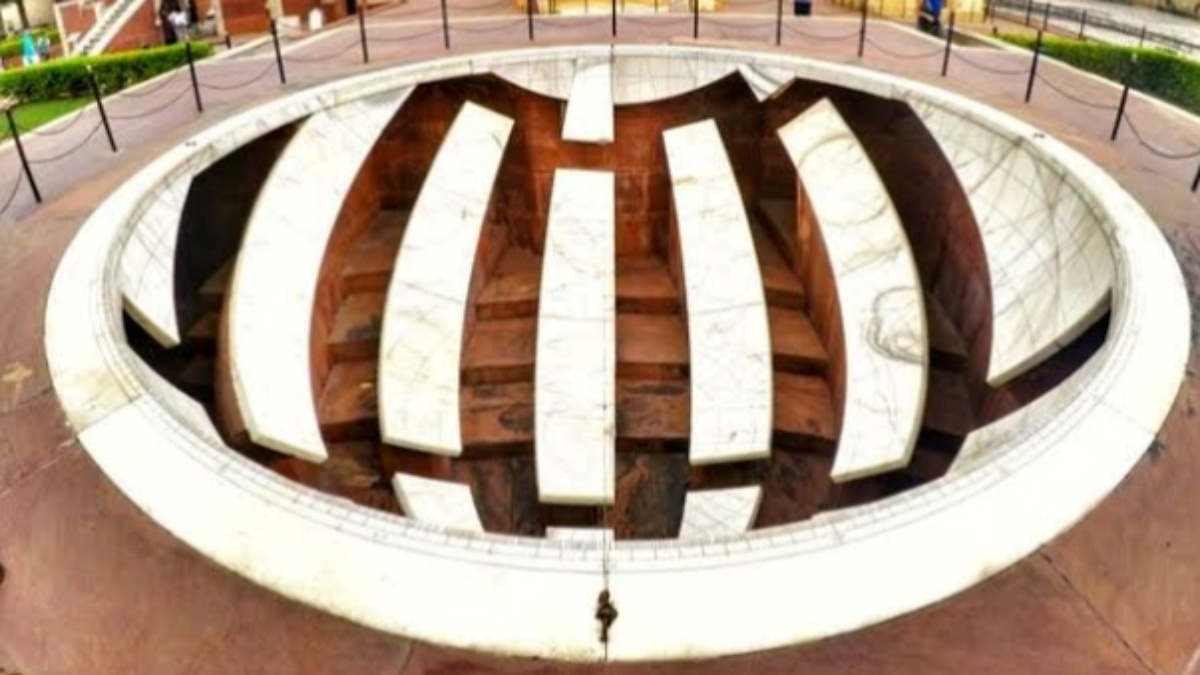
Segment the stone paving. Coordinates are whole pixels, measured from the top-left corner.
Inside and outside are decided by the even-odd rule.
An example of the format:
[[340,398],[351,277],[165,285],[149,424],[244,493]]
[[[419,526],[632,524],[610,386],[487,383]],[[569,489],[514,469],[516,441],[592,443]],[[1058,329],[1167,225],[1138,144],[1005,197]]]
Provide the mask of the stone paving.
[[[121,152],[110,153],[93,109],[26,139],[46,205],[35,206],[11,146],[0,152],[0,206],[14,194],[0,219],[0,556],[10,573],[0,592],[0,651],[19,672],[189,673],[566,672],[543,664],[480,661],[380,635],[283,600],[210,565],[149,523],[102,477],[65,428],[45,370],[41,341],[43,302],[58,255],[94,204],[148,159],[206,125],[281,94],[335,78],[445,53],[438,5],[417,3],[374,13],[368,20],[371,65],[362,65],[356,23],[346,23],[288,47],[286,85],[281,85],[270,54],[199,64],[205,113],[196,113],[186,69],[106,102]],[[1196,673],[1200,623],[1200,530],[1192,524],[1200,502],[1200,464],[1192,418],[1200,388],[1190,373],[1174,412],[1149,453],[1113,495],[1073,530],[1002,574],[933,608],[818,645],[700,664],[687,672],[808,673]],[[1030,103],[1023,103],[1030,57],[1022,52],[958,48],[943,79],[941,43],[891,23],[871,22],[862,65],[961,92],[1044,128],[1107,168],[1152,212],[1181,261],[1192,298],[1200,298],[1200,241],[1193,231],[1198,198],[1190,189],[1200,158],[1171,159],[1200,148],[1197,119],[1135,95],[1127,112],[1144,139],[1124,126],[1116,143],[1109,140],[1119,88],[1045,60]],[[510,11],[493,17],[486,6],[453,2],[450,42],[456,53],[530,44],[525,16]],[[858,24],[856,18],[784,18],[782,49],[832,61],[857,64]],[[768,10],[701,17],[700,40],[774,48],[775,23]],[[613,41],[608,16],[538,17],[534,30],[537,44]],[[692,38],[689,15],[620,16],[617,40],[629,43]],[[605,672],[658,673],[678,670],[664,666],[609,668]]]

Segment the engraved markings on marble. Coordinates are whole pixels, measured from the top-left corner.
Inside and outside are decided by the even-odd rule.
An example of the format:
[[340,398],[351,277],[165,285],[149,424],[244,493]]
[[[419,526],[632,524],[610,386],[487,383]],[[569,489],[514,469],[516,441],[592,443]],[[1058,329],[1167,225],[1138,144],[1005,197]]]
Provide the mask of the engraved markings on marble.
[[842,430],[832,474],[835,481],[845,481],[902,467],[908,463],[919,432],[924,408],[928,345],[921,286],[905,233],[887,192],[860,143],[830,102],[824,99],[779,129],[779,134],[812,201],[812,209],[827,250],[837,286],[837,297],[844,329],[847,371]]
[[362,163],[411,90],[405,89],[320,111],[304,122],[273,168],[252,211],[237,260],[230,290],[229,324],[232,379],[239,409],[252,439],[263,446],[311,461],[322,461],[328,456],[320,433],[310,378],[310,331],[320,271],[326,248],[346,197]]
[[538,490],[541,502],[571,504],[612,504],[615,496],[614,460],[616,415],[615,178],[611,172],[559,169],[554,176],[540,294],[535,381],[535,444]]
[[459,404],[459,379],[466,305],[476,250],[501,161],[514,120],[467,101],[460,110],[436,156],[410,216],[389,287],[383,319],[379,373],[379,405],[382,436],[386,443],[456,457],[462,453]]
[[769,456],[772,430],[773,378],[770,337],[761,274],[741,194],[716,124],[711,119],[663,132],[672,184],[672,210],[682,254],[691,360],[691,407],[690,460],[695,465],[765,458]]

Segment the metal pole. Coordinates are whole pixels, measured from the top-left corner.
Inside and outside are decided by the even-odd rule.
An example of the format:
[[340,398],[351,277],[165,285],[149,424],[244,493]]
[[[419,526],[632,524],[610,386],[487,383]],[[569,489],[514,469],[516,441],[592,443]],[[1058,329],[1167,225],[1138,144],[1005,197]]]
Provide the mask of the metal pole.
[[270,25],[279,76],[282,84],[286,84],[286,76],[281,53],[276,20],[273,17]]
[[857,55],[859,59],[863,58],[865,47],[867,20],[867,4],[868,0],[862,0],[861,10],[860,29]]
[[365,6],[358,6],[357,8],[359,29],[360,33],[360,41],[364,65],[369,63],[369,56],[367,36],[365,24]]
[[1087,22],[1088,13],[1086,9],[1084,9],[1081,14],[1079,33],[1078,39],[1081,41],[1085,41],[1085,33]]
[[441,0],[440,4],[444,38],[444,43],[445,49],[450,50],[450,37],[448,23],[448,17],[447,0]]
[[777,20],[775,41],[777,46],[781,46],[782,30],[783,0],[778,0],[777,5]]
[[1144,47],[1144,43],[1147,35],[1147,26],[1143,23],[1140,34],[1138,46],[1140,48]]
[[1031,23],[1031,19],[1033,8],[1033,0],[1028,0],[1027,3],[1026,13],[1025,20],[1025,25],[1030,27]]
[[224,38],[225,44],[227,50],[232,50],[233,47],[232,42],[231,34],[226,33]]
[[198,112],[203,113],[203,108],[193,56],[191,42],[187,41],[185,44],[185,52],[187,59],[193,90],[195,103]]
[[1111,142],[1117,139],[1119,130],[1123,119],[1130,90],[1130,86],[1127,80],[1124,86],[1110,137]]
[[1043,36],[1043,32],[1039,29],[1037,36],[1034,53],[1029,76],[1025,98],[1027,104],[1031,98],[1034,82],[1036,76]]
[[1048,23],[1050,16],[1052,5],[1053,4],[1048,2],[1045,6],[1043,13],[1042,30],[1048,30]]
[[92,65],[86,67],[90,86],[112,151],[116,153],[118,149],[113,136],[109,122],[95,77]]
[[1197,172],[1193,181],[1191,189],[1192,192],[1196,192],[1199,187],[1200,189],[1200,167],[1198,167]]
[[535,39],[534,34],[534,21],[533,4],[534,0],[525,0],[528,20],[528,31],[529,39],[532,43]]
[[18,152],[25,176],[29,183],[36,202],[40,204],[42,199],[21,142],[17,127],[12,115],[10,108],[6,107],[4,111],[11,135],[13,139]]
[[951,12],[949,25],[945,42],[945,48],[941,73],[942,78],[946,76],[948,71],[948,66],[951,54],[953,36],[955,28],[956,13]]
[[612,0],[610,12],[611,18],[611,32],[613,37],[617,37],[617,0]]
[[699,26],[699,8],[700,0],[693,0],[693,38],[698,40]]

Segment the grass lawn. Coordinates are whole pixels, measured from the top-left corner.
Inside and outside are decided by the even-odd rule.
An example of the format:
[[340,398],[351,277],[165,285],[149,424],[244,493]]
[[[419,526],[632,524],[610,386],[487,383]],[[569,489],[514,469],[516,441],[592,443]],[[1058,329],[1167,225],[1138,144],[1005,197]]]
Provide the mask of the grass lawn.
[[[62,116],[67,115],[92,102],[92,98],[88,97],[64,99],[24,103],[13,109],[13,115],[21,132],[25,133]],[[0,139],[6,139],[10,137],[10,131],[6,122],[0,120]]]

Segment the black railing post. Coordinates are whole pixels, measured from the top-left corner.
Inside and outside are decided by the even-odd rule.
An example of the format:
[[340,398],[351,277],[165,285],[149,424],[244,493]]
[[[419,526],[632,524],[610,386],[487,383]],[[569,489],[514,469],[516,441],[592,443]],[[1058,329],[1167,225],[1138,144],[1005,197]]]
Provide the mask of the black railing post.
[[272,17],[270,25],[277,65],[278,73],[280,78],[281,84],[286,84],[286,76],[281,51],[276,20]]
[[534,0],[526,0],[526,8],[528,24],[528,31],[529,39],[532,43],[535,39],[534,32],[534,19],[533,4]]
[[1039,30],[1037,35],[1033,57],[1031,65],[1030,72],[1025,95],[1025,102],[1029,103],[1031,99],[1034,83],[1036,77],[1043,37],[1043,31]]
[[1122,95],[1119,103],[1110,138],[1111,142],[1117,139],[1122,120],[1123,120],[1130,90],[1130,86],[1127,78],[1122,91]]
[[864,55],[867,23],[868,0],[862,0],[861,9],[860,26],[858,48],[857,55],[859,59],[862,59]]
[[447,0],[441,0],[440,5],[445,49],[449,50],[451,47],[448,20],[448,15]]
[[1143,24],[1140,33],[1138,47],[1140,48],[1144,47],[1145,40],[1147,36],[1147,25]]
[[1044,8],[1042,26],[1042,30],[1045,31],[1049,29],[1048,23],[1052,7],[1052,3],[1047,2]]
[[361,48],[364,65],[369,63],[369,56],[367,36],[365,22],[365,5],[360,5],[357,9]]
[[990,20],[994,12],[992,8],[992,0],[984,0],[983,18],[983,22],[986,23]]
[[955,27],[956,14],[951,11],[949,26],[947,32],[945,43],[945,48],[941,72],[941,76],[946,77],[951,54],[952,43]]
[[92,66],[89,64],[86,69],[88,76],[89,83],[98,110],[112,151],[116,153],[118,149],[113,136],[109,122]]
[[1087,22],[1088,13],[1086,9],[1084,9],[1081,14],[1080,25],[1078,38],[1081,42],[1085,40],[1085,33]]
[[1196,192],[1199,187],[1200,189],[1200,167],[1198,167],[1196,174],[1192,183],[1191,190],[1192,192]]
[[610,9],[611,23],[611,32],[613,37],[617,37],[617,0],[612,0]]
[[15,143],[25,176],[30,186],[36,202],[40,204],[42,200],[40,193],[33,175],[19,135],[18,129],[12,114],[11,108],[6,106],[4,111],[11,135]]
[[776,29],[775,42],[777,46],[781,46],[782,31],[783,1],[784,0],[778,0],[777,5],[777,16]]
[[693,39],[698,39],[699,29],[699,10],[700,0],[693,0]]
[[193,55],[190,40],[185,43],[185,52],[188,64],[197,112],[203,113],[203,107]]
[[1026,14],[1025,19],[1025,25],[1030,27],[1033,8],[1033,4],[1034,0],[1027,0]]
[[227,51],[233,49],[231,33],[226,33],[224,37],[224,41]]

